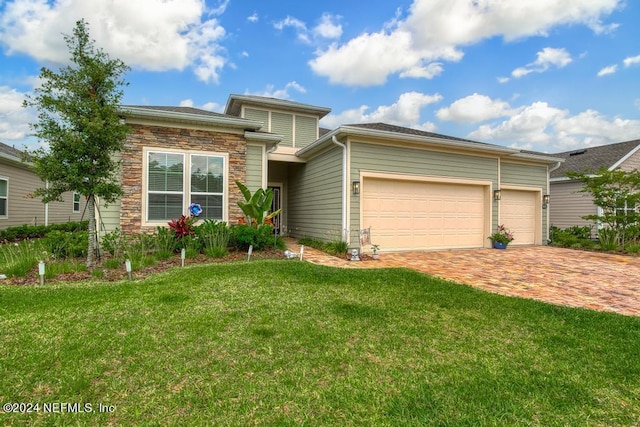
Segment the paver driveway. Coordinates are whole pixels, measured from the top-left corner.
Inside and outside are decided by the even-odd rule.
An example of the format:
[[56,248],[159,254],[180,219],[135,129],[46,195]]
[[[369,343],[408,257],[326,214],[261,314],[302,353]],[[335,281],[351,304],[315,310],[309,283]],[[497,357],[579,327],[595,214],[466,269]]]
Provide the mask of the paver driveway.
[[[311,262],[333,266],[367,268],[392,267],[404,267],[499,294],[542,300],[554,304],[616,312],[622,314],[640,316],[640,257],[605,254],[544,246],[517,247],[512,246],[505,250],[486,249],[393,253],[382,253],[379,261],[352,262],[328,256],[312,249],[305,249],[305,259]],[[297,246],[290,245],[292,250],[297,250]]]

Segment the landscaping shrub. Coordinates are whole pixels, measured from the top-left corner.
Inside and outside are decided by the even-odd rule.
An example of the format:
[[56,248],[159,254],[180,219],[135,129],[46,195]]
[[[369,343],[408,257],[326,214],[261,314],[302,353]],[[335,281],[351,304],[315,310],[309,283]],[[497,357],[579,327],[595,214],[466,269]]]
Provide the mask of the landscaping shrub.
[[117,258],[121,258],[123,256],[124,246],[124,236],[118,227],[113,231],[105,234],[102,238],[102,247],[104,251]]
[[618,236],[616,230],[609,228],[603,228],[598,231],[598,238],[600,247],[602,250],[609,251],[615,250],[619,248],[618,243]]
[[46,254],[40,241],[23,241],[19,243],[7,244],[0,246],[0,273],[4,274],[8,277],[25,277],[38,263]]
[[167,259],[171,257],[174,253],[176,249],[176,239],[173,231],[167,228],[161,227],[157,227],[157,230],[155,238],[156,246],[156,252],[155,254],[158,259]]
[[592,248],[595,244],[591,239],[591,226],[574,226],[563,229],[553,226],[550,227],[550,241],[553,246],[580,248]]
[[279,249],[284,249],[285,245],[282,240],[273,234],[274,232],[273,226],[269,225],[262,225],[256,228],[250,226],[245,224],[231,226],[230,244],[240,250],[247,250],[251,244],[254,250],[261,250],[269,247],[273,247]]
[[299,244],[311,247],[320,250],[329,254],[342,257],[348,252],[349,247],[347,242],[339,240],[326,242],[321,240],[308,237],[304,237],[298,240]]
[[18,226],[10,227],[0,231],[0,242],[11,243],[17,242],[28,239],[35,239],[44,237],[47,234],[52,231],[72,232],[85,231],[88,229],[88,221],[83,221],[81,222],[70,222],[58,224],[52,224],[47,226],[41,225],[28,225],[26,224]]
[[218,258],[223,257],[228,254],[228,247],[231,235],[231,231],[225,222],[207,219],[205,219],[203,223],[196,227],[196,234],[201,242],[206,255],[211,257]]
[[43,244],[46,250],[52,255],[57,258],[73,258],[86,257],[88,248],[87,246],[88,236],[88,232],[84,231],[76,232],[68,232],[55,230],[48,233],[43,240]]

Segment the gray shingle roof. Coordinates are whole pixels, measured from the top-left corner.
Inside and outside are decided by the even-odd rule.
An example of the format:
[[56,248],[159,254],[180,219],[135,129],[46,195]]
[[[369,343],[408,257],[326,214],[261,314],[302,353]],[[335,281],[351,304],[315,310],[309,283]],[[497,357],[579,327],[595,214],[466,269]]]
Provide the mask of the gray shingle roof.
[[8,145],[1,142],[0,143],[0,152],[8,155],[16,157],[20,157],[21,151],[13,147]]
[[430,137],[457,141],[470,142],[481,144],[485,144],[480,142],[444,135],[400,126],[379,122],[374,123],[367,123],[349,124],[343,126],[355,127],[359,127],[374,130],[406,134],[412,135]]
[[231,117],[231,116],[206,110],[190,107],[163,106],[134,105],[122,105],[122,108],[126,108],[128,107],[144,109],[149,110],[172,112],[197,115],[201,116],[220,117]]
[[603,167],[609,168],[640,145],[640,139],[630,141],[600,146],[586,148],[553,154],[554,157],[559,157],[565,159],[564,163],[557,169],[551,172],[551,178],[557,178],[564,177],[567,172],[594,172]]

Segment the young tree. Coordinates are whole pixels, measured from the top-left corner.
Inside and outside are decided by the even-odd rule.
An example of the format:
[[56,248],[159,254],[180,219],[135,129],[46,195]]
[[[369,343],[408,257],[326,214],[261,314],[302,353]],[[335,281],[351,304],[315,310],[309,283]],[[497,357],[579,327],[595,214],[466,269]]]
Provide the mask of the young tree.
[[100,197],[107,203],[114,202],[122,193],[118,178],[119,164],[112,155],[122,150],[129,129],[122,121],[118,113],[118,107],[123,94],[121,87],[128,85],[121,77],[130,69],[121,61],[111,59],[100,49],[96,49],[89,36],[88,25],[84,20],[76,22],[72,35],[64,35],[65,40],[70,52],[70,65],[62,67],[57,73],[43,66],[40,76],[42,83],[24,102],[24,107],[34,107],[38,113],[38,122],[31,124],[35,136],[48,143],[48,148],[25,153],[35,172],[48,185],[33,192],[44,202],[61,201],[63,193],[73,191],[86,196],[89,225],[88,254],[86,262],[89,269],[93,268],[96,246],[95,198]]
[[584,216],[584,219],[591,220],[602,223],[615,233],[615,237],[624,246],[630,230],[637,226],[640,219],[640,213],[638,209],[640,205],[640,171],[609,170],[605,167],[594,173],[567,173],[568,177],[579,180],[583,185],[582,192],[591,194],[595,205],[601,208],[601,214]]

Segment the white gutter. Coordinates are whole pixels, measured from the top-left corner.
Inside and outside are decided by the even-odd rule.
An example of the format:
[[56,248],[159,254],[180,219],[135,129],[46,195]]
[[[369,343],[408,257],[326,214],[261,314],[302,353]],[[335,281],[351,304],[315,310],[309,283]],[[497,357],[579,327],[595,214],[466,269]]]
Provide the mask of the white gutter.
[[343,149],[343,172],[342,195],[342,235],[343,241],[348,242],[347,223],[347,191],[348,179],[347,172],[348,174],[347,155],[347,148],[345,144],[341,143],[337,140],[335,134],[332,138],[332,143]]

